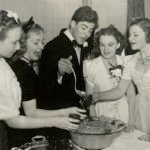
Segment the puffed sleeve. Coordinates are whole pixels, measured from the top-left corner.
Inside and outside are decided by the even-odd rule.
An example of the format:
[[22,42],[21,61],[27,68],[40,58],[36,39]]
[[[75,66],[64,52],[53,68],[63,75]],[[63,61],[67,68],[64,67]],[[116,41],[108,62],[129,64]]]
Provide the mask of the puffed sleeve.
[[88,80],[89,80],[89,81],[94,83],[95,75],[93,73],[93,68],[94,70],[93,66],[94,67],[90,60],[86,60],[85,62],[84,60],[83,66],[83,70],[84,78]]
[[131,80],[132,79],[130,71],[131,63],[132,56],[125,56],[123,59],[124,61],[123,65],[124,63],[123,67],[124,66],[122,77],[122,79],[129,80]]
[[83,65],[83,70],[86,86],[86,92],[90,94],[92,94],[94,90],[95,82],[95,75],[93,73],[93,69],[95,69],[91,66],[93,66],[91,62],[92,61],[88,61],[88,60],[84,62]]
[[9,73],[8,71],[2,70],[0,68],[0,120],[5,120],[10,118],[15,117],[19,114],[20,96],[17,94],[21,94],[19,89],[19,85],[17,84],[19,84],[13,75],[14,74]]

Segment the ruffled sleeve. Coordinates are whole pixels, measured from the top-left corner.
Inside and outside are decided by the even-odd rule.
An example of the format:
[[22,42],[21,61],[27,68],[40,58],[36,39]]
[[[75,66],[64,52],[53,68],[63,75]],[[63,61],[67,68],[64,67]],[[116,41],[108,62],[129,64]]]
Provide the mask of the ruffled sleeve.
[[19,84],[16,79],[15,75],[7,65],[6,66],[7,69],[2,69],[4,68],[0,66],[0,120],[5,120],[10,118],[15,117],[18,115],[19,115],[19,110],[21,98],[21,93]]

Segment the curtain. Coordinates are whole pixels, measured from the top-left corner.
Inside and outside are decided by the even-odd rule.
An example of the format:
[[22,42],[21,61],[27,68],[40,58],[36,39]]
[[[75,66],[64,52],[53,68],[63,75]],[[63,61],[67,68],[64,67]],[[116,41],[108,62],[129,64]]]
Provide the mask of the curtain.
[[82,5],[85,6],[86,5],[91,6],[92,2],[92,0],[82,0]]
[[145,11],[144,4],[144,0],[128,0],[128,7],[127,22],[127,27],[129,25],[131,20],[133,19],[131,18],[141,17],[145,17]]
[[[128,0],[128,5],[127,20],[127,27],[128,27],[132,19],[138,17],[145,17],[145,11],[144,4],[144,0]],[[126,48],[125,51],[125,55],[131,55],[136,53],[137,52],[139,51],[137,50],[132,51],[134,50],[132,50],[130,44],[128,43]],[[129,36],[128,34],[128,30],[127,33],[127,37]]]

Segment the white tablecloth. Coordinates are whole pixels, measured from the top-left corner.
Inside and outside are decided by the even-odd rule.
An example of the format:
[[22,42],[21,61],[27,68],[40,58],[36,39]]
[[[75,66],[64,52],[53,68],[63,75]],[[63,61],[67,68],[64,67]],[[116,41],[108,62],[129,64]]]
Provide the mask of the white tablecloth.
[[105,150],[150,150],[150,142],[145,142],[138,139],[139,135],[140,136],[145,134],[140,131],[135,130],[134,132],[128,133],[123,132],[122,135],[119,136],[113,143],[109,148],[105,148]]

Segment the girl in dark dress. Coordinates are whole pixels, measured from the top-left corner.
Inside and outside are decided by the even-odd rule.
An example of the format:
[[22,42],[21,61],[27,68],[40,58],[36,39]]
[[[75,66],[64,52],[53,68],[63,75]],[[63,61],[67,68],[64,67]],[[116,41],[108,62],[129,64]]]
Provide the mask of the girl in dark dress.
[[[21,53],[14,55],[16,56],[12,58],[11,66],[16,75],[21,87],[22,93],[22,102],[21,113],[24,115],[31,117],[51,117],[52,119],[52,127],[55,127],[68,130],[77,129],[78,125],[73,123],[78,123],[79,121],[80,120],[69,118],[69,114],[72,113],[78,114],[83,118],[85,117],[84,112],[85,114],[85,110],[80,109],[76,107],[69,108],[57,110],[48,110],[38,109],[37,106],[37,98],[38,76],[38,61],[41,55],[42,50],[44,45],[44,33],[43,28],[39,25],[34,23],[34,22],[31,18],[28,22],[23,25],[24,34],[22,42],[22,48],[23,50],[21,55]],[[26,142],[30,141],[31,137],[37,134],[43,134],[46,136],[48,136],[44,134],[51,129],[47,129],[45,133],[44,129],[40,130],[11,130],[9,131],[10,143],[10,147],[14,146],[18,146]],[[14,131],[17,136],[18,137],[13,140],[12,135],[14,134]],[[54,142],[58,145],[61,145],[56,142]],[[14,143],[15,140],[15,145]]]

